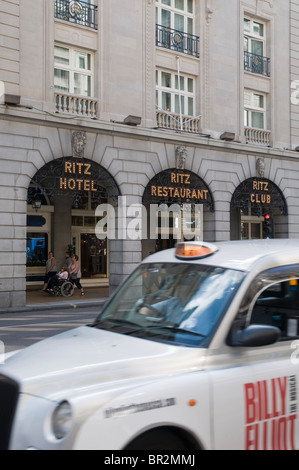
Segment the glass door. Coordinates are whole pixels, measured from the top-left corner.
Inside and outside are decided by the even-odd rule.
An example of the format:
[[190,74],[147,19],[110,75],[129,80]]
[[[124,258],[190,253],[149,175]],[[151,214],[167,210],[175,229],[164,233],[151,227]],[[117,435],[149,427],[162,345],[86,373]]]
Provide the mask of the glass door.
[[243,216],[241,219],[241,240],[247,240],[262,239],[263,237],[263,227],[264,217],[249,217]]

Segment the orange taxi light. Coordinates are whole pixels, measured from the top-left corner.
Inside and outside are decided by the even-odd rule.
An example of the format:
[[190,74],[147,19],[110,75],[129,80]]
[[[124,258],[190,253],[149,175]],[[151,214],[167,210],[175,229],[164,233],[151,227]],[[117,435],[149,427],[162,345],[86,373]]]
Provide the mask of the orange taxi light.
[[193,259],[205,257],[211,255],[216,251],[217,251],[216,247],[212,247],[208,245],[198,244],[199,245],[193,244],[180,243],[176,247],[175,255],[180,258],[187,259]]

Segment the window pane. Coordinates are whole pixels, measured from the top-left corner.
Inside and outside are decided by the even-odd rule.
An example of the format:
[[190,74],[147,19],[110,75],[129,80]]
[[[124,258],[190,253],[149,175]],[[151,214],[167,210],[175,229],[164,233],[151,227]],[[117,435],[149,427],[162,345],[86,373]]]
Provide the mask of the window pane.
[[179,90],[184,91],[185,87],[184,86],[184,77],[180,76],[180,89],[179,86],[178,76],[176,74],[175,79],[175,86],[176,90],[181,89]]
[[91,55],[83,52],[75,51],[75,67],[84,70],[91,70]]
[[181,110],[180,111],[179,99],[179,95],[175,95],[175,112],[176,114],[180,114]]
[[[175,95],[175,113],[178,114],[182,113],[184,116],[185,112],[185,101],[183,96]],[[181,110],[179,103],[180,103],[179,98],[181,98]]]
[[166,111],[170,111],[171,109],[171,94],[169,93],[162,92],[162,109]]
[[162,26],[167,27],[171,27],[171,15],[169,11],[165,10],[162,9],[161,16],[161,22]]
[[249,50],[249,41],[247,37],[244,37],[244,51],[248,52]]
[[87,96],[91,96],[91,77],[88,76],[75,73],[74,76],[74,93],[77,95]]
[[184,0],[175,0],[175,8],[182,10],[184,10]]
[[48,237],[47,233],[36,233],[28,232],[27,235],[27,247],[26,251],[27,257],[27,266],[45,266],[47,258],[48,250]]
[[162,4],[169,6],[171,6],[171,0],[162,0]]
[[194,102],[193,98],[190,98],[189,96],[188,101],[188,115],[190,116],[194,116]]
[[165,87],[171,88],[171,75],[170,73],[162,72],[161,77],[162,75],[162,86]]
[[261,56],[263,56],[263,42],[255,40],[252,40],[251,43],[251,52],[254,54]]
[[260,36],[260,37],[264,37],[264,25],[256,22],[253,22],[253,29],[254,33]]
[[193,93],[194,89],[194,83],[193,79],[188,78],[188,91],[189,93]]
[[176,14],[174,16],[174,29],[178,30],[179,31],[184,32],[184,16]]
[[193,0],[188,0],[187,9],[188,13],[193,13]]
[[244,21],[244,31],[246,32],[250,32],[250,20],[245,18]]
[[246,110],[244,110],[244,125],[245,127],[249,127],[250,126],[249,121],[249,112]]
[[64,92],[69,92],[69,72],[67,71],[62,70],[58,69],[55,69],[54,72],[54,85],[55,89]]
[[187,33],[189,34],[193,34],[193,19],[189,18],[187,20]]
[[264,129],[264,114],[262,113],[256,112],[252,112],[252,127],[260,129]]
[[253,97],[253,104],[255,108],[264,108],[264,96],[262,95],[254,94]]
[[69,64],[69,49],[58,46],[55,46],[54,51],[54,59],[56,64],[70,65]]
[[246,92],[245,90],[244,95],[244,102],[246,107],[252,106],[251,105],[251,94],[250,92]]

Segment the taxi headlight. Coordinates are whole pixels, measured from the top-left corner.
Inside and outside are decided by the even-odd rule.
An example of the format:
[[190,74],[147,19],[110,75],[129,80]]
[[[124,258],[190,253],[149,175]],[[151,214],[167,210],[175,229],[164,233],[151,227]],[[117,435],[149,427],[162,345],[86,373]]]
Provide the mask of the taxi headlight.
[[71,405],[67,401],[63,401],[58,405],[54,411],[52,418],[52,429],[54,434],[57,439],[62,439],[70,432],[72,425],[72,412]]

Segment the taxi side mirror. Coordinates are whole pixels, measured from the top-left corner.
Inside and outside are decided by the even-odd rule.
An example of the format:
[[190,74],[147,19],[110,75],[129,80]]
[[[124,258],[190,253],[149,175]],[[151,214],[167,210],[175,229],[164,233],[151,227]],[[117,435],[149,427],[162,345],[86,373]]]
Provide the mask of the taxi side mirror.
[[281,331],[276,327],[265,325],[253,325],[255,324],[249,326],[244,329],[235,330],[235,329],[232,330],[228,341],[228,344],[233,347],[258,347],[265,346],[276,343],[280,339]]

